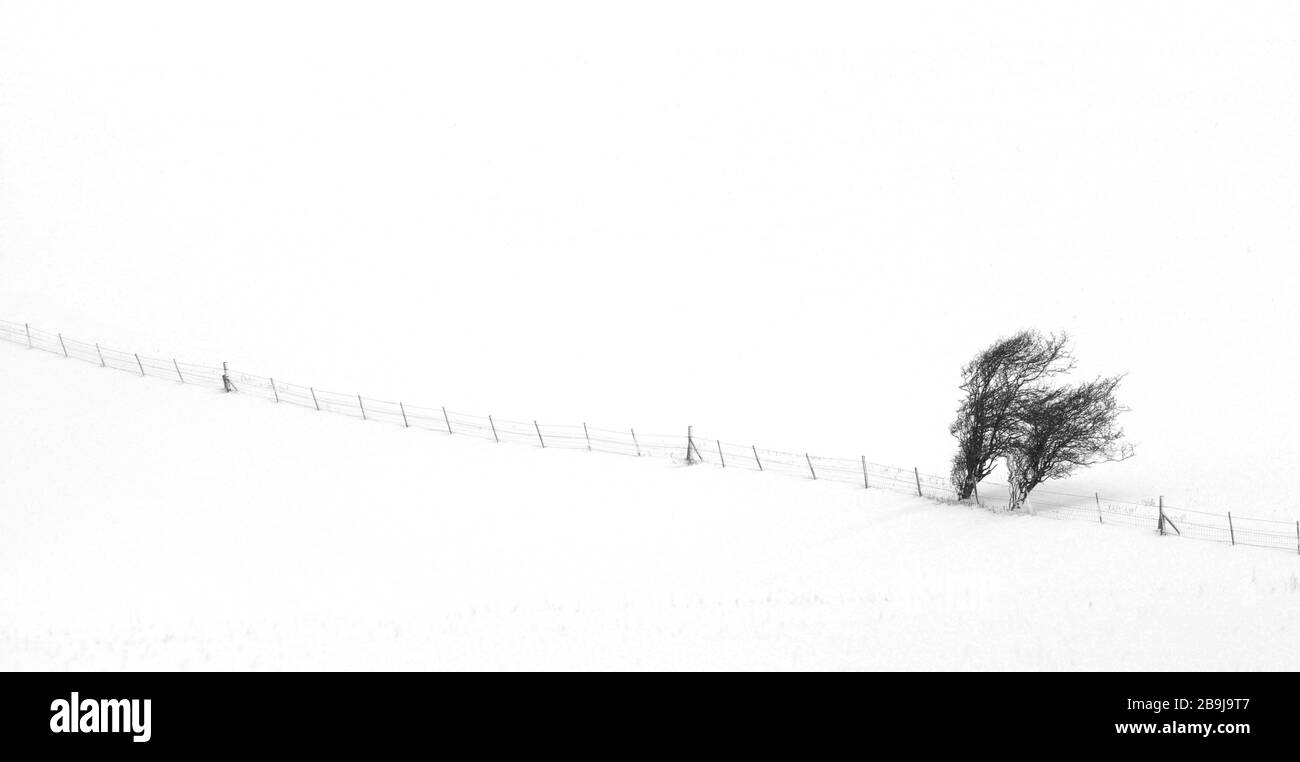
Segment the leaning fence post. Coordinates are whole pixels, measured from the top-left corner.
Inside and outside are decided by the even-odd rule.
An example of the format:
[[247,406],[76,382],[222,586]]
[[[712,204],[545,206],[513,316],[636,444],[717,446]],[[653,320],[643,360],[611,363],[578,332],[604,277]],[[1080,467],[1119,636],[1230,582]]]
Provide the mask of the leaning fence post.
[[592,449],[590,438],[588,431],[587,425],[584,421],[583,427],[587,445],[589,451],[593,450]]
[[973,492],[977,506],[982,506],[978,491],[978,486],[976,483],[973,487]]
[[763,466],[755,445],[751,445],[756,462],[759,470],[763,472]]
[[142,376],[146,375],[144,370],[138,353],[135,353],[135,357],[137,360],[138,365],[141,372]]
[[538,435],[539,441],[543,450],[545,447],[544,440],[540,431],[540,427],[535,419],[534,423],[536,431]]
[[806,451],[805,455],[813,480],[817,478],[809,455]]
[[106,367],[106,364],[104,360],[100,346],[96,343],[97,354],[98,354],[101,363],[101,367]]
[[639,443],[635,434],[634,429],[630,429],[631,434],[636,450],[636,454],[639,458],[641,456],[641,452],[639,447]]
[[721,446],[720,440],[715,440],[717,447],[719,455],[721,467],[725,468],[725,460]]
[[916,481],[918,496],[923,496],[923,494],[919,478],[919,469],[914,466],[914,473]]
[[864,480],[864,489],[869,489],[869,481],[866,461],[865,460],[865,455],[861,455],[861,461]]
[[444,415],[444,420],[448,430],[449,435],[453,433],[449,420],[449,417],[446,410],[445,406],[442,406],[442,411]]
[[1094,495],[1098,511],[1099,523],[1104,524],[1101,505],[1099,498],[1099,493],[1095,491]]
[[399,408],[401,412],[403,420],[404,426],[405,427],[409,428],[409,423],[405,412],[403,403],[399,400]]
[[61,347],[66,358],[68,357],[68,353],[61,332],[58,335],[60,341]]
[[30,328],[29,324],[24,323],[25,327],[26,333],[29,349],[33,347],[31,335]]
[[361,413],[363,420],[366,420],[366,416],[362,399],[361,395],[358,394],[357,396]]
[[183,376],[179,368],[178,363],[175,358],[173,360],[174,366],[178,374],[178,378],[182,384],[185,383]]
[[318,412],[320,411],[320,407],[318,401],[314,392],[314,388],[310,387],[309,388],[315,407]]
[[1235,546],[1235,533],[1232,520],[1231,513],[1229,510],[1227,514],[1230,532],[1230,543]]
[[276,402],[279,403],[278,390],[272,377],[269,380],[274,397]]
[[494,442],[499,443],[499,439],[492,416],[488,415],[489,421],[493,434],[494,438]]

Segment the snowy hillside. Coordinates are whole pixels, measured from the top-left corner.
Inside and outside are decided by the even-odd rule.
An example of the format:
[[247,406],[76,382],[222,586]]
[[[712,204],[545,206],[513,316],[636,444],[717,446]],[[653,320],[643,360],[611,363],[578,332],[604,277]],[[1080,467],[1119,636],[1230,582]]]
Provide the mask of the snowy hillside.
[[383,425],[111,371],[0,342],[0,669],[436,668],[1293,669],[1300,663],[1300,557],[1286,553],[1171,540],[1128,528],[998,515],[885,491],[750,472],[673,465],[665,460],[526,447]]
[[1300,323],[1295,245],[1300,233],[1300,161],[1292,114],[1300,95],[1296,5],[1170,12],[1166,4],[1126,3],[1122,13],[966,4],[752,4],[661,3],[645,14],[593,3],[385,4],[226,2],[217,10],[154,0],[107,3],[4,3],[0,19],[0,317],[163,356],[236,366],[328,388],[522,418],[699,429],[741,442],[880,460],[945,474],[962,364],[999,336],[1025,327],[1072,332],[1083,378],[1125,372],[1123,425],[1139,456],[1082,471],[1058,489],[1292,521],[1300,517],[1299,382],[1292,327]]

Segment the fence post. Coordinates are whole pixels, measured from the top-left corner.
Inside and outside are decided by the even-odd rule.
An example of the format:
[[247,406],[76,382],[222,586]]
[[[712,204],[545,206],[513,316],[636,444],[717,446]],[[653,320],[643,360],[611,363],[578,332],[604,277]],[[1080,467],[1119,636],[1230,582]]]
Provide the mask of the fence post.
[[28,344],[30,349],[33,347],[29,324],[25,323],[25,327]]
[[923,496],[923,494],[919,478],[919,469],[914,466],[914,473],[916,481],[918,496]]
[[979,496],[977,483],[973,487],[973,491],[975,499],[977,506],[982,506],[981,501]]
[[146,375],[144,370],[138,353],[135,353],[135,358],[137,359],[137,363],[141,372],[142,376]]
[[806,451],[805,455],[813,480],[817,478],[809,455]]
[[270,378],[270,383],[273,393],[276,402],[279,403],[278,390],[276,386],[273,378]]
[[717,447],[719,455],[721,467],[725,468],[725,459],[721,446],[720,440],[715,440]]
[[104,360],[100,346],[96,342],[97,355],[98,353],[101,364],[101,367],[106,367],[106,364]]
[[362,399],[361,395],[358,394],[357,396],[361,413],[363,420],[366,420],[366,416]]
[[318,412],[320,411],[320,407],[318,401],[314,392],[314,388],[310,387],[309,386],[315,407]]
[[759,470],[762,471],[764,470],[761,461],[757,452],[756,445],[751,445],[756,462]]
[[639,458],[641,456],[641,452],[639,447],[639,443],[635,434],[634,428],[630,429],[635,448],[636,448],[636,454]]
[[65,356],[65,360],[68,356],[68,353],[61,332],[58,335],[60,341],[61,347]]
[[173,360],[174,366],[177,372],[180,383],[185,384],[184,379],[179,367],[177,360],[174,358]]
[[1160,495],[1158,505],[1159,509],[1158,520],[1158,529],[1161,536],[1165,534],[1164,524],[1163,503],[1163,496]]
[[1235,533],[1232,520],[1231,513],[1229,510],[1227,514],[1230,532],[1230,543],[1235,547]]
[[445,406],[442,406],[442,411],[444,415],[444,420],[448,430],[449,435],[453,433],[449,420],[449,417],[446,410]]
[[492,416],[488,415],[489,421],[494,437],[494,442],[499,443],[499,439]]
[[543,450],[545,447],[544,440],[540,431],[540,427],[535,419],[534,423],[536,431],[538,435],[539,441]]
[[861,455],[861,462],[862,466],[864,481],[864,489],[869,489],[869,480],[866,461],[865,460],[865,455]]
[[589,451],[593,450],[592,449],[591,443],[588,431],[587,425],[584,421],[583,427],[587,445]]
[[688,437],[686,459],[687,464],[693,464],[693,455],[692,451],[694,448],[692,431],[693,427],[688,425]]
[[222,378],[224,391],[228,393],[233,390],[233,385],[229,378],[228,371],[228,363],[223,362],[223,371]]
[[1099,493],[1095,491],[1094,495],[1098,511],[1099,524],[1100,523],[1104,525],[1104,523],[1101,506],[1099,498]]
[[399,400],[399,408],[401,412],[403,420],[404,427],[409,428],[409,424],[404,408],[404,404]]

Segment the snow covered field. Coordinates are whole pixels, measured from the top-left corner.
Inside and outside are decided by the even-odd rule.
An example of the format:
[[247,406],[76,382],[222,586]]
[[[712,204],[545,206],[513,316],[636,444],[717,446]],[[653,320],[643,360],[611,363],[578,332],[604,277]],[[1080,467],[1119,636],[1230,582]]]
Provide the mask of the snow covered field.
[[1300,324],[1294,245],[1300,238],[1300,163],[1291,116],[1300,97],[1295,5],[1132,2],[1116,13],[1063,4],[926,5],[665,3],[644,15],[588,3],[455,5],[225,2],[219,12],[153,0],[111,3],[5,2],[0,31],[0,317],[140,351],[252,369],[297,382],[510,417],[678,430],[688,425],[735,440],[947,471],[960,365],[999,336],[1026,327],[1073,332],[1083,375],[1125,372],[1123,421],[1139,457],[1087,471],[1058,489],[1290,520],[1300,519],[1300,443],[1288,422],[1300,420],[1300,376],[1291,327]]
[[[0,2],[0,317],[155,357],[232,367],[294,383],[501,418],[719,436],[733,443],[948,472],[961,365],[998,337],[1026,327],[1073,334],[1081,378],[1127,371],[1119,396],[1136,458],[1097,466],[1042,489],[1177,506],[1177,522],[1203,511],[1278,520],[1280,538],[1300,515],[1300,364],[1293,327],[1300,324],[1300,156],[1294,136],[1300,92],[1300,14],[1292,3],[1131,2],[1114,11],[1075,4],[660,3],[645,11],[594,3],[226,2],[219,9],[155,0],[59,2]],[[735,667],[739,668],[1300,669],[1300,555],[1158,537],[1146,530],[997,514],[842,484],[411,431],[103,369],[0,343],[0,668]]]
[[382,425],[107,370],[0,343],[0,523],[0,667],[8,669],[444,668],[1293,669],[1300,665],[1300,556],[1166,539],[1133,529],[1001,515],[885,492],[759,473],[671,465],[662,460],[531,448]]

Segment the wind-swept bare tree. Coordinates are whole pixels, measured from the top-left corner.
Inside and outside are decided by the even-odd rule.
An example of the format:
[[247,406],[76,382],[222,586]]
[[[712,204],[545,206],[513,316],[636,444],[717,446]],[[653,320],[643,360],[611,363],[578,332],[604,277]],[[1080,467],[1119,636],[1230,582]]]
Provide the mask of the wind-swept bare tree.
[[1068,337],[1066,333],[1044,335],[1034,330],[1026,330],[999,340],[981,352],[962,369],[963,382],[960,387],[966,395],[949,430],[958,441],[958,449],[953,459],[951,479],[960,499],[969,499],[980,481],[995,469],[997,459],[1006,455],[1015,419],[1015,410],[1027,391],[1047,378],[1071,370],[1075,364],[1068,348]]
[[1019,509],[1033,489],[1044,481],[1068,476],[1077,469],[1101,462],[1123,460],[1133,455],[1133,447],[1121,441],[1125,432],[1117,424],[1117,416],[1128,409],[1116,402],[1115,391],[1123,376],[1112,376],[1061,388],[1034,388],[1025,392],[1013,410],[1014,423],[1009,432],[1006,455],[1007,460],[1010,510]]

